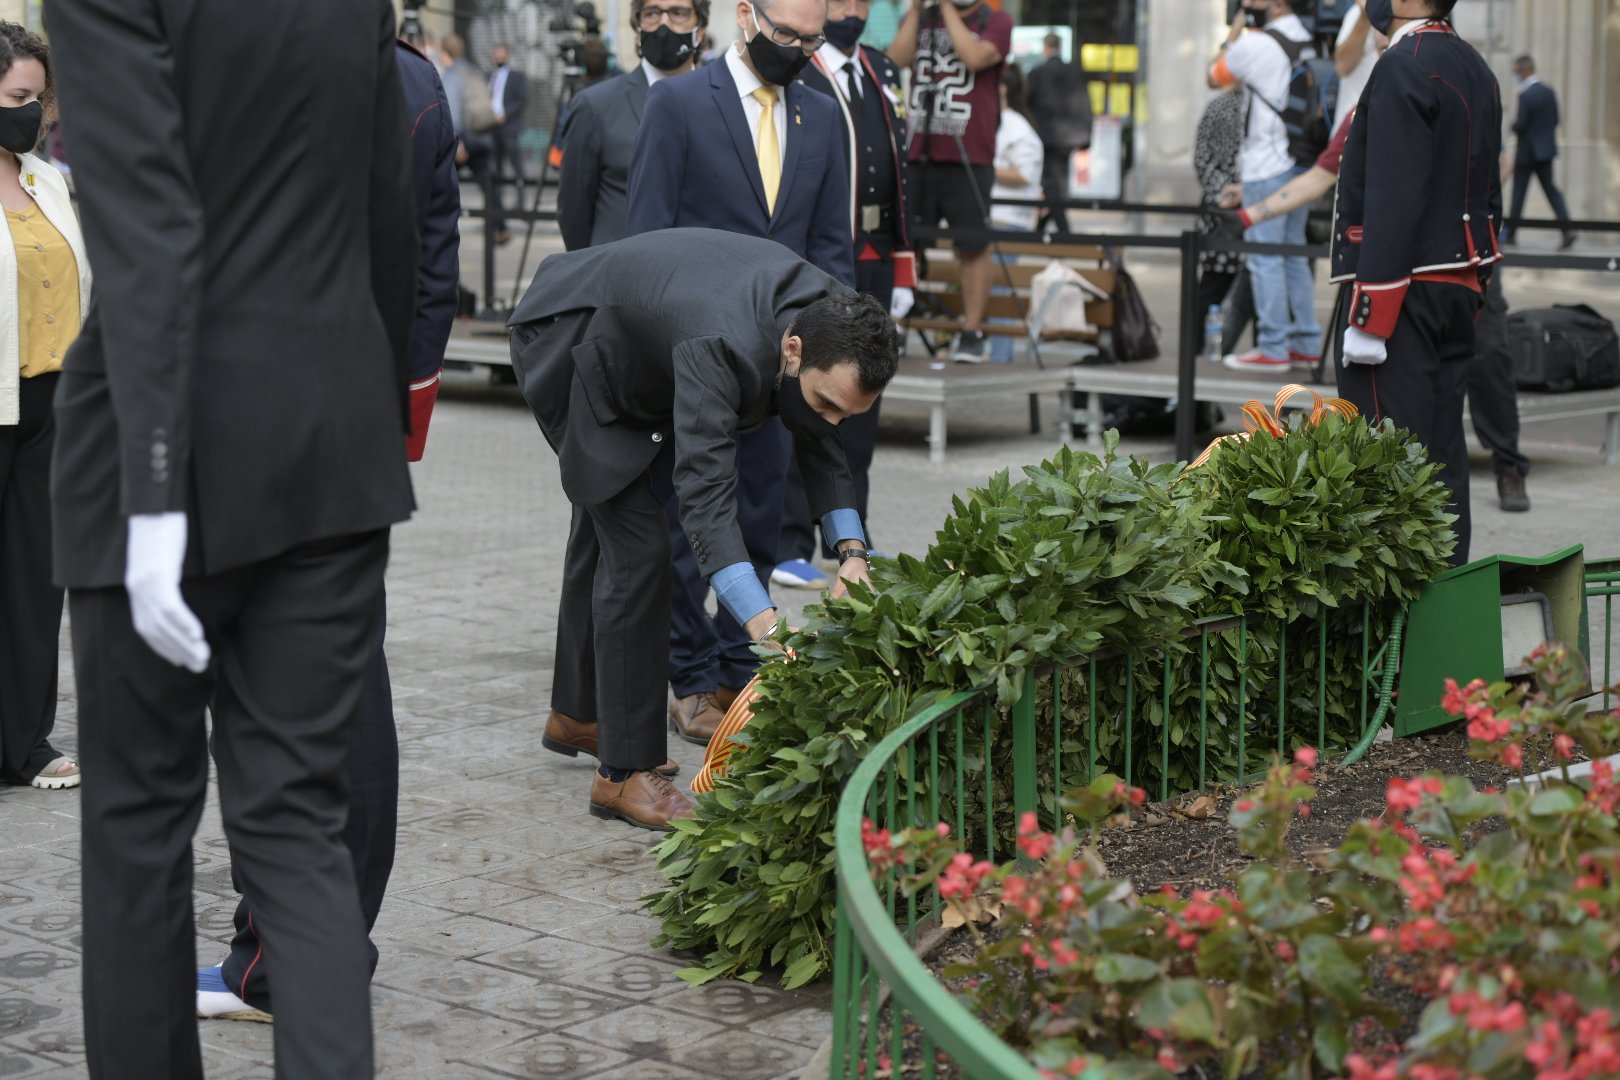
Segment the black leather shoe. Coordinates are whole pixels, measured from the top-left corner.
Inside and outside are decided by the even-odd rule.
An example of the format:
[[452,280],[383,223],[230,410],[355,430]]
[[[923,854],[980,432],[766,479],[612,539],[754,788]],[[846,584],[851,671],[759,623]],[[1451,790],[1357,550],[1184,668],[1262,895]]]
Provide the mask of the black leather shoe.
[[1496,479],[1500,508],[1505,512],[1528,512],[1531,508],[1531,502],[1526,490],[1524,474],[1517,468],[1511,467],[1496,474]]

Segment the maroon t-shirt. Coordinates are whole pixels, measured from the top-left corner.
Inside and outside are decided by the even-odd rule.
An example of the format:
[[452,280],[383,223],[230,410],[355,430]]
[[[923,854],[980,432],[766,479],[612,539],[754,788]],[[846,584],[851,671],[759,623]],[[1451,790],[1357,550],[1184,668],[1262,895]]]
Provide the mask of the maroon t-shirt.
[[[958,163],[960,158],[955,136],[960,135],[970,165],[993,165],[999,118],[999,87],[1006,57],[1010,54],[1013,20],[1006,12],[984,7],[965,19],[968,28],[999,51],[1004,62],[977,72],[969,71],[956,53],[937,5],[926,8],[919,30],[918,52],[913,66],[908,118],[910,137],[908,161],[921,161],[926,130],[929,161]],[[931,115],[925,115],[924,104],[931,105]]]

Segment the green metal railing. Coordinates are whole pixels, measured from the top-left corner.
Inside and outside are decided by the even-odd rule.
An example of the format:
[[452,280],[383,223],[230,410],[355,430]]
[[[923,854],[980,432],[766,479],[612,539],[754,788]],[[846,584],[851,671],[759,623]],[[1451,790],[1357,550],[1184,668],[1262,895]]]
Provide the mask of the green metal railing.
[[1585,594],[1587,598],[1590,618],[1597,601],[1601,598],[1602,614],[1599,620],[1603,644],[1600,652],[1594,640],[1588,657],[1594,678],[1604,689],[1602,696],[1602,710],[1607,711],[1614,706],[1614,699],[1607,689],[1615,685],[1616,675],[1615,597],[1620,595],[1620,557],[1588,561],[1585,568]]
[[[1190,630],[1186,640],[1150,655],[1101,653],[1030,673],[1014,705],[1001,710],[988,693],[955,693],[923,709],[882,740],[859,766],[840,799],[835,828],[838,892],[830,1078],[899,1076],[902,1058],[918,1063],[915,1075],[930,1080],[946,1061],[959,1077],[1035,1080],[1037,1072],[977,1019],[919,959],[915,948],[938,924],[938,894],[904,896],[896,874],[874,880],[860,840],[863,818],[891,831],[945,822],[966,849],[987,860],[1008,853],[1020,814],[1033,809],[1047,828],[1058,828],[1057,795],[1110,770],[1137,784],[1150,772],[1160,800],[1217,782],[1241,782],[1253,776],[1252,757],[1286,749],[1290,736],[1322,746],[1329,736],[1328,624],[1238,617],[1206,620]],[[1344,746],[1351,761],[1363,754],[1388,715],[1400,637],[1405,611],[1394,613],[1384,645],[1375,648],[1373,608],[1364,604],[1359,617],[1358,738]],[[1225,671],[1235,678],[1234,718],[1212,713],[1209,692]],[[1259,638],[1276,654],[1268,694],[1252,693]],[[1176,784],[1172,775],[1193,775],[1192,765],[1174,772],[1171,758],[1196,753],[1196,783]],[[1296,658],[1315,647],[1315,678],[1290,664],[1290,641]],[[1314,724],[1291,721],[1291,707],[1314,698]],[[1083,711],[1065,707],[1065,686],[1079,679]],[[1139,700],[1138,689],[1152,677],[1159,679],[1154,703]],[[1154,760],[1143,761],[1144,741]]]

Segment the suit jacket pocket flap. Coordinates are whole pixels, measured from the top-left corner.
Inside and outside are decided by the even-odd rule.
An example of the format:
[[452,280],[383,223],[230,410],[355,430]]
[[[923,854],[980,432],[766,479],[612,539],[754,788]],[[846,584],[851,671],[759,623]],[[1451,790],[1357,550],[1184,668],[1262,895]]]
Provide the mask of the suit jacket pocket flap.
[[591,339],[581,343],[572,349],[576,372],[584,389],[594,417],[598,424],[604,426],[617,422],[621,418],[617,400],[612,389],[608,363],[602,339]]

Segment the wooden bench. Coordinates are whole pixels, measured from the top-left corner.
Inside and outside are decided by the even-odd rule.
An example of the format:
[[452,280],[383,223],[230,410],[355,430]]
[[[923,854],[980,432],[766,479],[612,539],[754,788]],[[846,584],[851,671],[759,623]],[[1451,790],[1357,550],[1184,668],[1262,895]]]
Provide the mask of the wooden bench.
[[[1086,302],[1086,317],[1095,330],[1083,332],[1052,331],[1031,322],[1031,282],[1053,259],[1065,263],[1106,296],[1112,296],[1115,276],[1099,246],[1079,244],[1046,244],[1003,242],[998,252],[1007,262],[992,266],[991,291],[983,330],[990,335],[1019,337],[1027,342],[1030,359],[1039,367],[1041,342],[1074,342],[1092,345],[1099,340],[1100,332],[1113,326],[1112,300],[1093,299]],[[915,290],[916,306],[904,322],[908,330],[915,330],[931,356],[962,329],[965,319],[959,262],[952,251],[935,248],[923,252],[919,261],[919,281]]]

